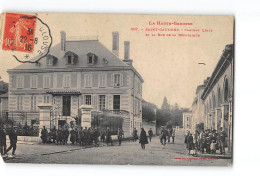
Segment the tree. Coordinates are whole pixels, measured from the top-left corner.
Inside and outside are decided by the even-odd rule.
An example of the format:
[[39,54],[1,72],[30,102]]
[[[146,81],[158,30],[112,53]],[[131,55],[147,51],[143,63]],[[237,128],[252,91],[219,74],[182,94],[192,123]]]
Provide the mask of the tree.
[[148,102],[144,100],[143,99],[142,106],[142,116],[143,120],[150,122],[155,120],[156,116],[155,118],[155,110],[157,110],[157,108],[155,104]]
[[163,110],[170,110],[170,104],[169,106],[168,101],[166,97],[166,95],[163,100],[163,102],[161,108]]

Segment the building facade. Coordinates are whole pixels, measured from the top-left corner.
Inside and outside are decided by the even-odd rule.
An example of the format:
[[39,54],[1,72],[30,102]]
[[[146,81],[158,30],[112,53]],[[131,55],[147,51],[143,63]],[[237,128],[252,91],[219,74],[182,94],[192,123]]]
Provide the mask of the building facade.
[[232,129],[233,123],[232,125],[233,119],[233,80],[234,82],[233,73],[233,67],[234,53],[233,44],[231,45],[226,45],[226,46],[209,80],[201,97],[204,102],[204,106],[205,128],[208,129],[214,129],[219,131],[220,127],[223,127],[227,135],[228,146],[229,150],[232,145]]
[[[80,116],[80,106],[85,104],[93,106],[93,111],[101,112],[106,111],[124,116],[123,123],[123,128],[126,134],[131,134],[133,127],[140,128],[142,124],[142,88],[143,80],[141,76],[133,66],[130,57],[130,43],[127,41],[124,42],[125,56],[121,61],[118,56],[119,42],[119,32],[112,32],[112,51],[110,51],[96,39],[94,40],[72,40],[74,38],[66,37],[66,33],[61,31],[61,42],[57,45],[52,47],[48,55],[35,64],[28,63],[24,63],[15,68],[8,70],[9,76],[9,102],[8,107],[9,111],[22,111],[35,112],[39,111],[38,105],[42,103],[51,104],[51,113],[54,118],[52,124],[56,126],[74,120]],[[30,124],[32,119],[27,119],[26,123]]]
[[209,79],[209,76],[206,80],[205,78],[203,85],[201,85],[197,86],[196,92],[194,100],[192,104],[192,115],[194,124],[193,125],[192,132],[195,132],[196,130],[200,131],[204,129],[205,123],[206,122],[204,114],[205,114],[204,110],[205,110],[204,106],[204,102],[201,98],[202,95],[205,89],[207,83]]

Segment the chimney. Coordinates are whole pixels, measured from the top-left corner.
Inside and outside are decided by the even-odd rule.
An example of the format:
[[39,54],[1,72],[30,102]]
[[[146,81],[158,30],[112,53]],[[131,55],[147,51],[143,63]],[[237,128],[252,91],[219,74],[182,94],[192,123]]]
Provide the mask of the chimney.
[[117,57],[119,53],[119,33],[117,32],[112,32],[112,43],[113,41],[112,45],[112,49],[113,55],[114,53]]
[[129,53],[130,49],[130,42],[128,41],[124,41],[124,60],[128,60],[130,57],[130,51]]
[[61,45],[61,51],[65,51],[66,49],[66,32],[65,31],[61,31],[60,33],[61,37],[61,43],[60,41]]
[[132,65],[133,60],[130,59],[130,42],[128,41],[124,41],[124,60],[123,60],[126,64],[131,65]]

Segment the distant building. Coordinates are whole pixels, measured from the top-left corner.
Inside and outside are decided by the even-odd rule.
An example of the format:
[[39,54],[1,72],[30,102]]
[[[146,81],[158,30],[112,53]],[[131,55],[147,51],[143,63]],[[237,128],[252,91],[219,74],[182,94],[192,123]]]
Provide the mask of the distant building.
[[215,129],[218,131],[220,127],[223,127],[228,136],[227,139],[229,148],[232,144],[232,134],[233,112],[233,80],[234,82],[233,73],[234,47],[232,43],[231,45],[226,45],[226,46],[209,80],[201,97],[204,102],[204,106],[205,128],[208,129]]
[[197,130],[199,131],[204,129],[204,125],[206,120],[205,121],[204,110],[204,102],[201,98],[201,96],[203,93],[205,89],[207,83],[209,79],[209,76],[205,81],[204,79],[204,84],[202,85],[197,86],[196,93],[194,100],[192,104],[192,111],[193,123],[194,121],[192,132],[196,132],[194,131]]
[[[108,50],[105,46],[96,39],[87,40],[87,39],[76,40],[66,37],[66,32],[61,32],[61,42],[51,48],[50,53],[36,64],[24,63],[19,66],[12,69],[8,70],[10,83],[9,96],[9,104],[8,108],[10,112],[15,111],[38,112],[38,104],[43,103],[47,103],[52,105],[52,114],[58,118],[53,119],[52,124],[56,126],[75,120],[75,118],[80,116],[79,111],[79,107],[84,104],[92,106],[94,111],[102,112],[105,111],[117,115],[124,116],[122,127],[126,134],[131,134],[134,127],[140,129],[142,122],[142,85],[144,81],[132,64],[133,60],[130,59],[130,42],[124,41],[124,59],[120,60],[118,56],[119,42],[119,32],[113,32],[112,36],[113,40],[112,45],[112,51]],[[35,116],[26,119],[29,126],[31,121]]]
[[190,131],[191,133],[193,126],[193,121],[192,112],[184,112],[183,115],[183,129],[185,132]]

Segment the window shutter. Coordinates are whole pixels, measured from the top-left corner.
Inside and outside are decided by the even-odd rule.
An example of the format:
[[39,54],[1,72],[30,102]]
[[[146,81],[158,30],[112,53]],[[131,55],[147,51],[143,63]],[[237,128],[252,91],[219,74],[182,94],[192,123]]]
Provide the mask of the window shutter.
[[111,87],[115,86],[114,85],[114,74],[112,72],[111,77]]
[[105,109],[109,109],[109,96],[107,95],[105,95]]
[[104,87],[107,87],[107,74],[104,74]]
[[89,84],[91,88],[93,84],[93,77],[92,73],[89,77],[90,84]]
[[120,86],[123,87],[123,74],[120,74]]

